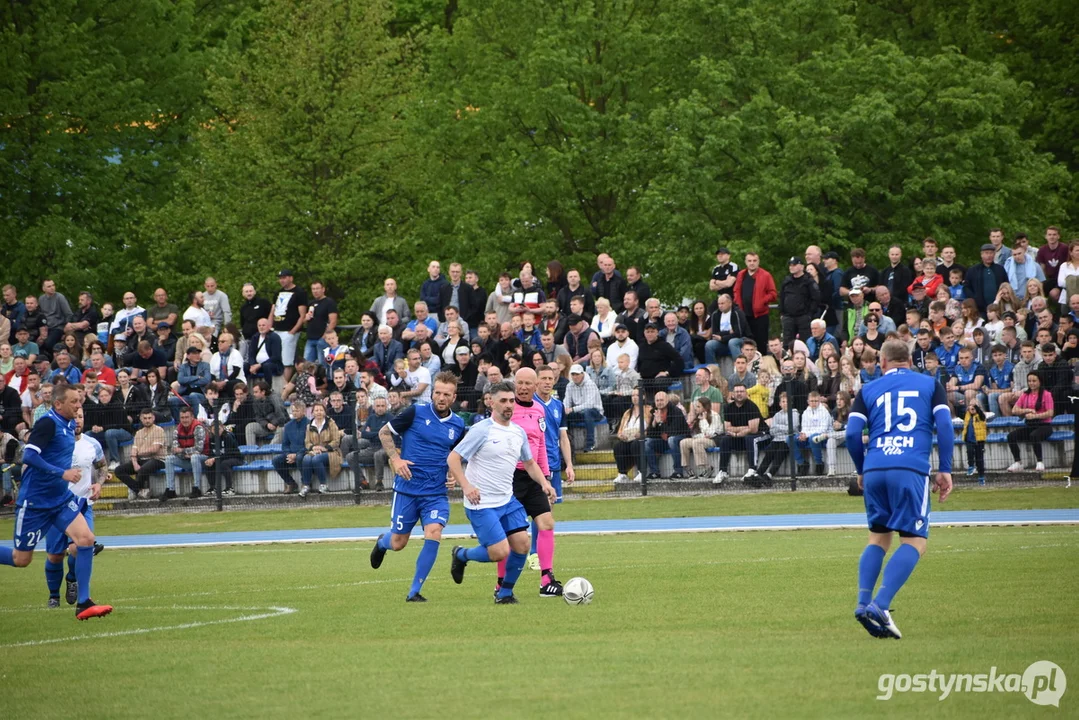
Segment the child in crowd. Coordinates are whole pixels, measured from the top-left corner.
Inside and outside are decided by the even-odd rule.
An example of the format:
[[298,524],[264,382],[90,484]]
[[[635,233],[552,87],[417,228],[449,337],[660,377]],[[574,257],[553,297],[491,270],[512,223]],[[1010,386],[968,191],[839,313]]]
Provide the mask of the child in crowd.
[[987,306],[986,312],[988,320],[983,326],[989,338],[989,342],[995,344],[1001,342],[1001,334],[1004,328],[1004,324],[1000,317],[1000,306],[994,303]]
[[984,455],[987,432],[986,416],[980,407],[975,403],[969,403],[967,407],[963,423],[963,437],[966,448],[967,458],[967,476],[972,477],[977,473],[979,484],[985,485],[985,466]]
[[872,348],[867,347],[863,352],[861,356],[861,366],[860,375],[861,383],[863,387],[872,381],[878,379],[882,376],[882,372],[877,360],[877,351]]
[[963,271],[958,268],[952,268],[949,272],[949,280],[948,287],[951,298],[961,302],[966,299],[963,281]]

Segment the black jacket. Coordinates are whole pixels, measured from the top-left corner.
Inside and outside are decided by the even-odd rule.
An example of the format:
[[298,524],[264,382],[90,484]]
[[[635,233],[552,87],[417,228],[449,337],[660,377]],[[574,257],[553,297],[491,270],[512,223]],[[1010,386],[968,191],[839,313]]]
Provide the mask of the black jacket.
[[712,314],[711,318],[712,338],[726,342],[735,338],[739,338],[752,337],[747,320],[742,310],[732,305],[730,316],[731,332],[725,333],[720,331],[720,321],[723,314],[718,310]]
[[647,379],[653,379],[660,373],[666,371],[672,379],[676,379],[682,373],[684,365],[681,355],[666,340],[659,339],[651,344],[644,342],[639,345],[638,370],[641,377]]
[[658,438],[667,439],[673,436],[689,436],[690,432],[685,414],[679,406],[668,403],[665,421],[660,420],[661,411],[657,408],[653,408],[651,421],[646,428],[646,436],[650,438]]
[[820,290],[817,284],[810,276],[804,274],[796,279],[792,274],[783,279],[779,294],[779,307],[781,315],[796,317],[800,316],[813,315],[820,302]]

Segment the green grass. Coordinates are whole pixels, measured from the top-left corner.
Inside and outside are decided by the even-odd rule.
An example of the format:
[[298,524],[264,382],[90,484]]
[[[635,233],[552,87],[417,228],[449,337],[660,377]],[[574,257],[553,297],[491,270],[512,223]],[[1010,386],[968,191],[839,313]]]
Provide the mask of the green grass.
[[[627,518],[808,513],[863,512],[863,499],[837,492],[808,491],[793,493],[764,493],[602,500],[575,500],[555,507],[556,518],[563,520],[590,520]],[[269,530],[380,526],[388,522],[388,506],[364,506],[313,508],[297,504],[295,509],[214,513],[178,513],[136,516],[99,516],[96,521],[97,534],[106,535]],[[1077,507],[1079,492],[1061,487],[1021,489],[960,489],[944,504],[934,503],[934,509],[947,510],[1044,509]],[[460,503],[451,503],[451,523],[467,523]],[[11,537],[13,529],[13,519],[0,519],[0,537]]]
[[[94,597],[117,605],[116,613],[102,620],[76,624],[69,609],[46,611],[41,558],[27,570],[0,569],[0,717],[43,717],[63,711],[93,718],[402,717],[912,717],[1076,716],[1076,690],[1064,695],[1060,711],[1038,708],[1020,694],[899,695],[886,702],[876,700],[879,673],[1022,672],[1033,661],[1048,658],[1079,679],[1079,625],[1072,620],[1079,582],[1075,569],[1079,527],[935,528],[928,554],[898,598],[896,618],[906,637],[900,642],[873,640],[852,620],[857,559],[865,540],[862,532],[822,531],[564,537],[557,542],[560,576],[586,575],[597,587],[594,604],[581,608],[535,597],[537,574],[527,571],[519,585],[520,606],[495,608],[490,601],[494,567],[470,564],[462,587],[451,583],[445,548],[425,589],[427,605],[404,604],[418,543],[388,557],[379,572],[368,567],[369,543],[353,543],[105,552],[95,564]],[[233,618],[273,606],[294,608],[295,613],[266,619],[112,637],[94,635]],[[670,514],[731,512],[738,501],[701,499],[651,503]],[[816,510],[854,507],[847,498],[833,495],[817,506],[809,493],[798,498]],[[78,636],[85,640],[16,648],[10,644]],[[580,503],[582,509],[602,511],[616,503]]]

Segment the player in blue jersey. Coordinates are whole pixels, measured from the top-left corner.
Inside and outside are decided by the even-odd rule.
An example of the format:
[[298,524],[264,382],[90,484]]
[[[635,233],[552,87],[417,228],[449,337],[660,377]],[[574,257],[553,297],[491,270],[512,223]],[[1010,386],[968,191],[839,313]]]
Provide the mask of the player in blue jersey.
[[[72,466],[82,471],[80,481],[71,486],[72,493],[78,498],[85,499],[83,514],[91,531],[95,530],[92,505],[100,495],[101,487],[107,476],[107,463],[102,447],[96,439],[83,433],[84,425],[83,411],[81,406],[76,415],[75,438]],[[66,577],[66,601],[70,606],[77,602],[78,586],[75,570],[76,547],[66,535],[54,527],[49,527],[46,538],[47,558],[45,564],[46,581],[49,592],[48,607],[59,608],[59,589],[63,578],[63,556],[67,555],[68,571]]]
[[[572,460],[572,451],[564,407],[562,402],[553,392],[556,379],[556,370],[550,366],[542,366],[537,371],[537,391],[533,399],[544,408],[546,420],[544,431],[550,477],[550,482],[557,495],[556,504],[562,502],[562,482],[564,472],[566,485],[574,483],[575,476]],[[530,569],[541,570],[537,546],[540,531],[534,518],[531,527],[531,547],[528,562]]]
[[[379,437],[394,472],[394,498],[391,507],[391,526],[389,532],[380,535],[370,555],[371,566],[376,569],[382,564],[387,550],[399,551],[407,545],[412,528],[420,521],[424,532],[424,545],[417,559],[414,579],[406,598],[406,602],[428,602],[420,591],[437,557],[443,529],[449,518],[447,455],[461,440],[465,432],[465,422],[450,409],[456,397],[457,377],[450,372],[440,372],[435,377],[431,404],[410,405],[380,430]],[[395,436],[402,440],[400,455],[396,449]]]
[[[490,417],[473,426],[463,442],[449,454],[448,463],[452,480],[461,486],[466,514],[480,543],[473,548],[454,547],[452,555],[451,576],[456,583],[461,584],[467,562],[498,562],[506,558],[506,568],[494,600],[496,604],[517,604],[513,589],[523,569],[529,544],[526,533],[528,525],[525,507],[515,495],[515,476],[518,463],[550,502],[555,500],[555,492],[533,456],[526,431],[512,420],[517,405],[515,385],[505,381],[492,385],[489,389],[493,411]],[[468,461],[467,469],[463,468],[462,461]]]
[[95,604],[89,597],[95,537],[83,514],[85,499],[76,497],[69,486],[82,480],[82,471],[71,466],[75,445],[75,417],[82,404],[77,388],[61,385],[53,390],[53,407],[35,423],[24,451],[22,486],[17,506],[13,548],[0,547],[0,564],[24,568],[31,563],[35,547],[43,540],[45,531],[51,527],[65,533],[76,545],[75,573],[78,584],[76,618],[81,620],[108,615],[112,610],[112,606]]
[[[935,425],[939,458],[934,484],[943,503],[952,490],[951,468],[954,443],[952,420],[944,388],[935,379],[912,371],[909,348],[901,340],[888,340],[881,348],[882,377],[864,388],[857,395],[848,418],[846,443],[857,471],[859,486],[863,488],[869,528],[869,542],[859,562],[859,591],[855,617],[873,637],[900,639],[901,635],[889,612],[892,600],[909,577],[926,548],[929,527],[931,463]],[[898,532],[901,544],[885,567],[881,585],[874,599],[873,592],[886,554],[890,546],[893,532]],[[868,426],[869,449],[863,447],[863,430]]]

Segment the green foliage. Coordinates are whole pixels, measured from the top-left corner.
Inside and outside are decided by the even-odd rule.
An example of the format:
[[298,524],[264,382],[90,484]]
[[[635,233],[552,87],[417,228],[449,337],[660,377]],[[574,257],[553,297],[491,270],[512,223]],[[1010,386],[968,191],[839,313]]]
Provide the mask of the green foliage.
[[784,258],[813,242],[839,250],[863,245],[878,263],[891,242],[913,250],[926,234],[956,245],[969,258],[991,225],[1038,235],[1048,223],[1065,226],[1079,213],[1076,79],[1076,14],[1066,0],[881,0],[847,4],[816,0],[602,0],[524,4],[507,0],[381,0],[375,1],[43,0],[0,7],[0,237],[9,245],[3,279],[28,290],[50,273],[67,293],[87,286],[110,300],[132,286],[142,297],[161,284],[179,298],[211,271],[231,293],[242,280],[267,285],[281,265],[295,266],[300,283],[321,276],[352,322],[392,273],[408,299],[414,298],[430,257],[458,260],[478,270],[489,289],[496,273],[527,258],[539,265],[554,257],[590,272],[597,251],[612,251],[621,267],[638,263],[665,302],[703,293],[715,244],[761,251],[765,265],[782,274]]
[[298,283],[322,276],[330,292],[354,312],[366,305],[386,274],[391,274],[402,256],[393,241],[411,220],[401,181],[415,162],[402,143],[404,113],[416,78],[413,41],[390,36],[387,25],[391,17],[388,3],[319,1],[299,4],[281,0],[264,5],[245,52],[224,55],[210,70],[210,99],[218,114],[197,136],[199,160],[184,168],[175,199],[151,217],[145,235],[159,269],[192,287],[210,270],[226,285],[252,280],[268,291],[267,285],[281,266],[296,267]]

